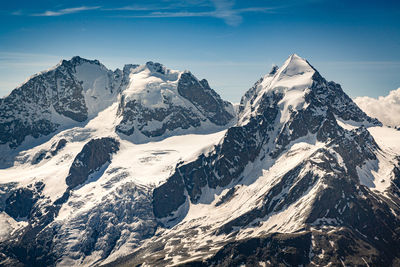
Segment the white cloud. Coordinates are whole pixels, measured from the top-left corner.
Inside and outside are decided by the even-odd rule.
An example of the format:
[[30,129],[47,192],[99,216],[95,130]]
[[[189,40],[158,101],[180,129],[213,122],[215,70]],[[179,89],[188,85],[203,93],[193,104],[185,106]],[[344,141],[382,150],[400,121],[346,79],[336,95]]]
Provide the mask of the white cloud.
[[60,16],[68,14],[78,13],[84,11],[91,10],[95,10],[100,8],[100,6],[83,6],[79,7],[67,8],[54,11],[49,10],[42,13],[33,14],[30,16]]
[[386,125],[391,126],[400,126],[400,87],[396,90],[391,91],[388,96],[380,96],[378,99],[369,97],[358,97],[354,99],[358,106],[368,115],[376,118]]

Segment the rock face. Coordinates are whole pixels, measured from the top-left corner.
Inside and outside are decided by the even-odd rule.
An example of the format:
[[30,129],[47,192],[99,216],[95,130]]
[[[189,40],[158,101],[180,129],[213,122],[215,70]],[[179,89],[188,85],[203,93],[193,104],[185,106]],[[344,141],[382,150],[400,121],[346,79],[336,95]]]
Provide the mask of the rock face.
[[34,206],[37,201],[41,196],[41,193],[44,187],[44,184],[40,182],[35,182],[37,183],[28,185],[28,187],[16,188],[17,184],[7,184],[1,187],[0,199],[1,201],[0,211],[3,211],[9,215],[9,216],[18,221],[21,220],[25,220],[30,217]]
[[[117,132],[122,133],[129,136],[133,134],[135,130],[135,124],[139,124],[138,128],[141,133],[147,137],[157,137],[163,135],[167,130],[172,131],[178,128],[185,129],[192,127],[198,127],[202,124],[200,120],[192,110],[181,107],[174,107],[168,100],[164,103],[168,105],[168,108],[157,108],[153,110],[146,107],[134,100],[133,100],[123,104],[121,101],[121,106],[120,113],[123,118],[120,124],[116,128]],[[149,121],[159,123],[160,127],[148,127]],[[124,102],[124,97],[120,99]]]
[[199,81],[189,72],[181,72],[170,70],[158,63],[149,62],[144,66],[137,67],[131,71],[131,82],[121,96],[118,113],[122,119],[116,128],[117,132],[122,133],[129,136],[134,134],[136,129],[138,136],[143,135],[146,137],[158,137],[168,133],[194,128],[226,125],[234,118],[234,114],[232,104],[222,100],[218,94],[210,88],[206,80]]
[[71,189],[85,182],[91,174],[100,169],[104,164],[109,163],[111,159],[111,155],[119,150],[119,142],[112,138],[101,138],[99,139],[93,139],[84,146],[82,150],[75,158],[69,171],[69,173],[66,179],[66,183],[69,189]]
[[199,81],[189,72],[184,72],[181,76],[178,82],[177,89],[180,95],[186,98],[204,114],[209,120],[217,125],[225,125],[233,118],[232,114],[228,112],[230,105],[230,103],[223,101],[220,97],[215,91],[211,89],[206,79]]
[[51,69],[33,76],[29,80],[19,87],[12,91],[10,95],[0,100],[0,144],[8,144],[11,148],[15,148],[21,144],[27,136],[37,138],[54,132],[67,121],[70,123],[84,121],[104,107],[111,99],[115,98],[113,91],[121,83],[118,74],[108,70],[100,63],[96,60],[87,60],[79,57],[75,57],[70,60],[62,60],[58,65]]
[[53,143],[50,150],[41,150],[37,153],[35,155],[32,160],[32,164],[38,164],[44,159],[48,159],[57,155],[65,146],[67,144],[67,140],[63,139],[58,140],[57,142]]
[[[45,228],[52,240],[53,246],[65,249],[50,249],[55,255],[55,260],[60,265],[68,265],[75,260],[82,259],[95,253],[99,255],[99,261],[106,259],[111,254],[121,249],[123,251],[128,244],[131,249],[140,246],[141,241],[153,236],[157,228],[157,224],[151,209],[151,196],[147,188],[136,185],[133,183],[127,183],[117,186],[116,190],[107,196],[102,205],[95,205],[92,209],[82,212],[81,216],[73,218],[69,218],[66,222],[53,222],[50,227]],[[53,229],[57,229],[57,234],[50,233]],[[79,234],[70,234],[78,229]]]
[[310,250],[311,234],[281,234],[272,234],[268,236],[260,238],[253,238],[230,243],[226,245],[212,257],[204,261],[196,261],[185,264],[185,266],[239,266],[244,264],[251,266],[259,266],[261,261],[262,263],[266,262],[274,266],[278,266],[283,262],[289,266],[297,266],[299,265],[308,266],[310,263],[309,255],[311,251]]
[[33,206],[34,202],[33,192],[30,190],[26,188],[20,188],[11,193],[11,194],[7,199],[5,205],[6,207],[5,212],[15,219],[20,218],[27,217],[30,213]]

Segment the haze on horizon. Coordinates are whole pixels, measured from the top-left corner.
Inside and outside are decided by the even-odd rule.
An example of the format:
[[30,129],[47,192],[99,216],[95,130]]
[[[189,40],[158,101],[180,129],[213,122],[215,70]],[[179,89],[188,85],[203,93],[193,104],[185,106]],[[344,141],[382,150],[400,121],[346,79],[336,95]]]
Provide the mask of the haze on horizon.
[[253,1],[199,0],[123,1],[59,1],[43,0],[39,1],[10,1],[1,3],[0,52],[0,96],[5,96],[31,75],[54,66],[62,59],[69,59],[75,55],[90,59],[98,59],[110,69],[121,68],[127,63],[142,64],[148,61],[157,61],[170,68],[182,70],[187,69],[200,78],[206,78],[212,87],[225,99],[238,102],[243,93],[275,64],[280,65],[290,54],[295,53],[306,59],[328,79],[341,84],[343,88],[351,97],[364,96],[376,97],[387,94],[400,86],[400,3],[396,1],[331,1],[325,0]]

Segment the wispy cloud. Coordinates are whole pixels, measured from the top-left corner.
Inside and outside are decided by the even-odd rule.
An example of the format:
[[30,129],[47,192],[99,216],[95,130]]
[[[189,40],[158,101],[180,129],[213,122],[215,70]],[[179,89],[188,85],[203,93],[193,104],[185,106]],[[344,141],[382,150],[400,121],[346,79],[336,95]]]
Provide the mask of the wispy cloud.
[[23,13],[21,10],[15,10],[17,11],[13,11],[11,14],[15,16],[19,16],[24,14]]
[[[212,0],[214,10],[206,11],[160,11],[160,9],[152,11],[144,14],[124,15],[120,15],[117,17],[136,18],[168,18],[191,17],[212,17],[221,19],[225,21],[225,23],[231,26],[236,26],[240,24],[243,19],[242,14],[247,13],[264,13],[271,12],[276,8],[270,7],[254,7],[234,9],[234,1],[216,0]],[[124,10],[129,10],[128,8]]]
[[138,6],[134,5],[136,6],[128,6],[109,8],[103,8],[100,10],[105,11],[146,11],[163,10],[167,10],[172,8],[169,6],[160,7],[148,6]]
[[251,9],[238,9],[230,11],[223,11],[219,10],[214,11],[196,12],[181,11],[173,12],[165,12],[155,11],[147,14],[139,15],[130,15],[120,16],[118,17],[135,18],[164,18],[195,17],[212,17],[222,19],[224,20],[226,24],[233,26],[239,25],[242,21],[242,14],[250,12],[262,12],[264,13],[272,10],[268,8],[253,8]]
[[257,7],[235,8],[235,1],[229,0],[189,0],[185,1],[181,0],[164,0],[162,4],[139,4],[127,6],[115,7],[87,6],[74,7],[55,10],[48,10],[38,13],[26,13],[20,10],[13,12],[12,15],[25,15],[41,17],[52,17],[83,12],[83,11],[96,10],[100,12],[114,12],[113,17],[138,18],[167,18],[200,17],[209,17],[221,19],[227,24],[231,26],[236,26],[243,22],[243,13],[263,13],[272,12],[277,7]]
[[61,9],[53,11],[52,10],[48,10],[42,13],[39,13],[31,14],[31,16],[60,16],[68,14],[78,13],[84,11],[100,9],[102,7],[98,6],[79,6],[81,7],[77,7]]
[[185,8],[195,8],[210,7],[214,7],[210,0],[164,0],[159,2],[156,4],[141,4],[143,5],[138,4],[130,5],[119,7],[106,7],[100,9],[106,11],[149,11],[172,10],[177,10]]
[[238,25],[242,22],[242,18],[241,13],[239,10],[235,10],[233,9],[234,5],[234,1],[220,0],[212,0],[213,5],[214,3],[215,9],[215,17],[223,19],[228,25],[234,26]]

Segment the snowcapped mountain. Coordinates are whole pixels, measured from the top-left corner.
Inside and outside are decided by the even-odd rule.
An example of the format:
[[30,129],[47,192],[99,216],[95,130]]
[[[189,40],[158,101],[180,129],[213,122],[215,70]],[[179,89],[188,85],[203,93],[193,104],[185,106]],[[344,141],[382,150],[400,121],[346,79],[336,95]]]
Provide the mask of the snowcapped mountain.
[[36,138],[55,132],[60,126],[65,125],[69,126],[76,122],[81,122],[93,117],[100,111],[116,100],[116,90],[121,84],[121,79],[118,71],[114,72],[110,71],[96,60],[91,61],[78,57],[74,57],[69,61],[63,60],[53,68],[33,76],[18,88],[12,91],[10,95],[0,100],[0,130],[1,128],[0,144],[6,144],[13,148],[19,146],[28,136]]
[[[78,74],[74,67],[69,81],[39,89],[46,93],[42,105],[35,101],[27,112],[37,114],[39,108],[47,108],[51,116],[40,118],[57,125],[46,132],[33,131],[34,116],[24,122],[25,136],[48,135],[47,139],[36,145],[24,145],[32,140],[12,141],[12,130],[2,143],[17,149],[7,151],[12,162],[0,170],[0,261],[2,265],[53,266],[92,265],[129,266],[145,265],[154,266],[180,265],[191,266],[275,266],[281,264],[292,266],[356,265],[361,266],[397,266],[400,262],[400,144],[400,131],[382,126],[379,121],[368,116],[346,95],[338,84],[326,81],[307,61],[293,54],[279,67],[275,67],[245,93],[235,116],[232,105],[222,100],[209,86],[206,80],[197,80],[191,73],[169,70],[157,63],[148,62],[144,65],[126,65],[123,70],[109,71],[97,62],[74,58],[68,64],[79,61],[90,64]],[[23,86],[2,101],[0,106],[11,126],[13,118],[22,120],[18,109],[13,113],[12,103],[40,85]],[[49,95],[65,89],[79,91],[82,98],[67,97],[73,101],[63,109],[85,115],[81,119],[56,109]],[[59,117],[72,119],[71,125]]]
[[[144,219],[138,219],[138,213],[145,203],[132,204],[137,197],[150,204],[151,188],[167,177],[177,162],[195,157],[216,141],[228,126],[235,122],[236,116],[230,103],[222,100],[218,94],[210,88],[206,80],[198,81],[192,73],[170,70],[158,63],[149,62],[144,65],[125,65],[122,70],[111,71],[97,61],[75,57],[68,61],[63,60],[55,67],[32,77],[0,102],[0,151],[0,198],[1,224],[4,230],[0,232],[0,239],[7,259],[13,259],[28,265],[51,265],[61,259],[61,264],[78,263],[81,258],[90,263],[106,258],[113,250],[117,251],[121,246],[136,245],[147,235],[154,232],[155,222],[151,222],[151,208],[142,208]],[[86,256],[96,250],[93,243],[101,237],[87,239],[88,244],[80,246],[82,237],[75,227],[82,219],[85,212],[92,217],[94,212],[102,216],[105,198],[109,198],[110,204],[107,209],[111,209],[119,225],[116,236],[111,236],[94,222],[93,228],[84,228],[86,233],[97,231],[112,239],[111,245],[101,245],[101,250],[106,246],[109,251],[103,251],[91,260]],[[51,238],[51,247],[37,245],[44,238]],[[114,194],[115,190],[128,190],[128,195],[121,198],[120,193]],[[132,215],[125,218],[127,205]],[[63,253],[52,246],[64,246]],[[56,228],[58,233],[54,236],[48,232]],[[49,255],[39,259],[30,255]],[[139,227],[138,221],[143,221],[143,227]],[[118,212],[115,205],[122,205]],[[143,228],[143,235],[137,232]],[[12,240],[12,245],[4,241]],[[94,207],[101,207],[96,212]]]
[[223,126],[229,123],[234,117],[234,112],[231,104],[222,100],[209,86],[206,80],[200,81],[189,72],[182,72],[170,70],[158,63],[149,62],[144,65],[125,65],[123,70],[110,71],[97,60],[88,60],[78,57],[73,57],[70,61],[63,60],[53,68],[33,76],[8,96],[0,100],[0,144],[7,144],[11,148],[16,148],[28,137],[38,138],[56,132],[56,130],[78,125],[77,122],[82,122],[92,119],[100,112],[116,102],[120,103],[118,114],[123,119],[116,127],[118,132],[131,135],[136,127],[145,137],[162,136],[167,130],[171,132],[178,129],[198,128],[203,124]]
[[185,261],[187,265],[206,265],[277,264],[283,262],[292,265],[335,265],[346,264],[395,265],[398,260],[399,191],[398,187],[399,147],[393,139],[400,140],[400,135],[395,130],[381,127],[380,122],[369,117],[356,106],[337,84],[326,81],[307,61],[293,54],[279,69],[275,68],[252,87],[241,100],[238,125],[228,129],[224,137],[212,151],[191,162],[179,165],[167,182],[153,190],[153,204],[154,214],[167,229],[154,237],[126,260],[130,264],[145,262],[152,264],[173,264]]
[[174,71],[167,69],[159,63],[148,62],[143,66],[138,66],[132,69],[129,76],[131,81],[123,92],[120,99],[118,114],[122,119],[116,128],[117,131],[128,136],[136,135],[136,140],[162,136],[168,134],[170,135],[179,128],[184,130],[197,127],[208,125],[208,129],[211,125],[222,126],[227,125],[234,117],[233,105],[223,100],[210,88],[206,80],[199,81],[194,75],[189,72],[184,72]]

